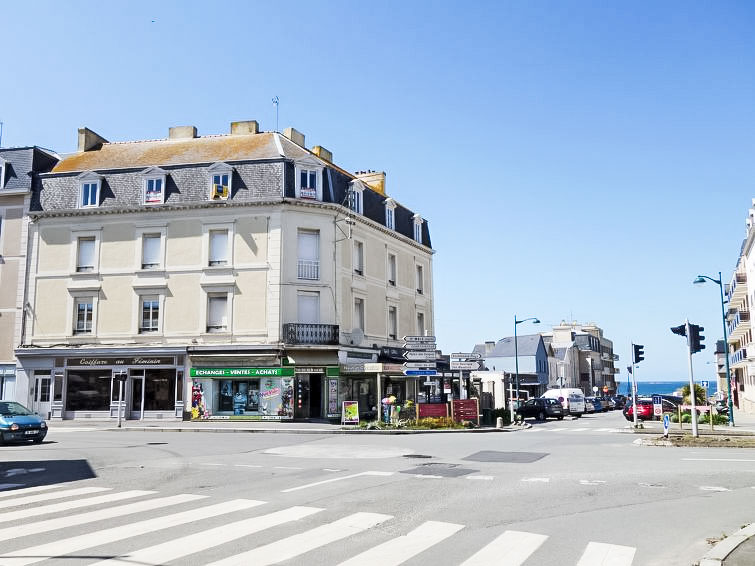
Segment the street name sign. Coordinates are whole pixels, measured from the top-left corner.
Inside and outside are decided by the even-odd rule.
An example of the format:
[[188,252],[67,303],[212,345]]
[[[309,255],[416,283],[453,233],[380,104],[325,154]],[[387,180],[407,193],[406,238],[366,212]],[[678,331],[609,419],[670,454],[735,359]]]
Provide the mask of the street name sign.
[[404,336],[403,339],[404,342],[416,342],[429,343],[427,342],[436,343],[436,336]]
[[436,369],[436,362],[425,361],[423,362],[406,362],[403,364],[405,368],[414,369]]
[[478,370],[480,366],[479,367],[479,362],[473,361],[458,361],[450,360],[450,370]]
[[452,353],[449,358],[468,359],[480,359],[482,358],[481,354],[475,352],[473,353]]
[[404,354],[404,358],[408,360],[425,360],[432,361],[436,359],[436,354],[434,350],[432,351],[406,351]]
[[437,371],[429,369],[423,370],[418,369],[416,370],[406,369],[403,373],[408,376],[433,376],[437,375]]
[[404,349],[409,350],[414,350],[433,351],[437,348],[435,343],[411,343],[407,343],[403,345]]

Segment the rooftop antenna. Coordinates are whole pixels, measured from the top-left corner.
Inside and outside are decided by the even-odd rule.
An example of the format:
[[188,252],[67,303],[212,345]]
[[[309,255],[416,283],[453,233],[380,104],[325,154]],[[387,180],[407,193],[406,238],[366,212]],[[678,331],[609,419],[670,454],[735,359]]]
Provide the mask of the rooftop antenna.
[[272,102],[276,109],[276,126],[275,131],[278,132],[279,130],[279,97],[277,96],[272,97]]

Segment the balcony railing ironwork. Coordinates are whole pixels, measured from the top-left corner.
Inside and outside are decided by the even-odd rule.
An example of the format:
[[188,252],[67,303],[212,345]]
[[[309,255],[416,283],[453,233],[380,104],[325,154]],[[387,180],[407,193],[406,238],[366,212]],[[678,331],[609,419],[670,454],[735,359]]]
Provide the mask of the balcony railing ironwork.
[[301,323],[287,323],[283,325],[283,339],[285,344],[325,345],[337,345],[339,342],[339,325],[323,324]]
[[735,365],[744,361],[747,357],[746,348],[740,348],[732,354],[730,359],[731,365]]
[[747,310],[739,310],[728,325],[728,332],[729,336],[733,335],[739,326],[744,322],[750,322],[750,312]]
[[319,280],[320,276],[320,264],[319,260],[308,260],[298,259],[298,279],[309,280]]

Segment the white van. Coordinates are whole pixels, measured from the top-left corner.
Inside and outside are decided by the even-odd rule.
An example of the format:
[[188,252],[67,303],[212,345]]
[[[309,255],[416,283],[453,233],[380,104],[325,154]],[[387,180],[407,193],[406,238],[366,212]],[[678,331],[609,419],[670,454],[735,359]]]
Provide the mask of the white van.
[[547,391],[541,396],[545,398],[554,398],[559,400],[567,414],[579,417],[585,413],[585,397],[583,391],[577,388],[554,388]]

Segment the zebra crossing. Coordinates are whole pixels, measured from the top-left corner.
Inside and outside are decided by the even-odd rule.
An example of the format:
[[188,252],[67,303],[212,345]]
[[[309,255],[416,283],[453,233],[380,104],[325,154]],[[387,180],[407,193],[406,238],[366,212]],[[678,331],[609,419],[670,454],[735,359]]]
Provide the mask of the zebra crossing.
[[598,428],[594,427],[578,427],[574,428],[568,427],[533,426],[526,431],[530,432],[542,432],[565,433],[621,433],[626,432],[624,429],[615,427],[602,427]]
[[[537,550],[548,544],[548,534],[503,529],[474,548],[464,549],[464,524],[430,520],[403,529],[391,526],[392,537],[376,545],[357,553],[350,552],[345,540],[354,540],[379,526],[400,522],[400,517],[382,513],[358,511],[340,517],[322,507],[293,505],[277,510],[275,502],[241,498],[219,501],[209,496],[186,493],[166,495],[146,490],[115,490],[104,487],[70,487],[63,483],[0,492],[0,566],[23,566],[58,559],[87,561],[98,566],[155,565],[199,563],[215,566],[250,565],[261,566],[296,560],[307,564],[306,554],[327,547],[342,556],[332,562],[342,566],[398,566],[441,544],[449,544],[464,553],[464,557],[453,563],[463,566],[517,566],[538,564]],[[575,566],[632,566],[636,548],[589,541]],[[258,539],[253,536],[265,531],[281,537],[276,540]],[[202,560],[201,553],[209,551],[213,558]],[[225,549],[234,554],[222,557]],[[280,526],[288,529],[278,535]]]

